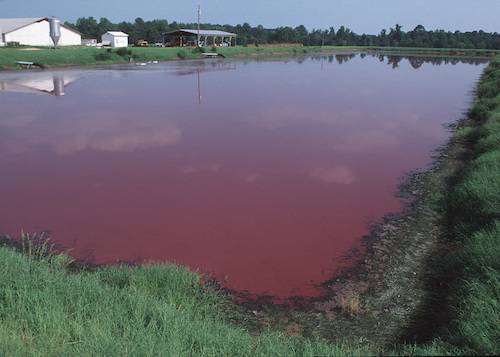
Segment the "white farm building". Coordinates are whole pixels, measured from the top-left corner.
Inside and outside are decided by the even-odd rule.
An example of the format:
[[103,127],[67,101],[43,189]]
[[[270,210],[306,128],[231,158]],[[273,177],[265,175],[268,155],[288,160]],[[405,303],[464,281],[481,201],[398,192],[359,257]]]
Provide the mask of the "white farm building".
[[112,47],[127,47],[128,45],[128,39],[129,35],[123,32],[119,31],[109,31],[102,35],[102,41],[103,45],[108,45]]
[[[19,45],[40,46],[53,46],[54,44],[50,36],[50,29],[49,18],[43,17],[38,18],[0,18],[0,46],[8,45],[10,43],[18,43]],[[63,46],[82,45],[82,34],[79,32],[63,25],[60,25],[60,32],[61,35],[58,42],[58,46]]]

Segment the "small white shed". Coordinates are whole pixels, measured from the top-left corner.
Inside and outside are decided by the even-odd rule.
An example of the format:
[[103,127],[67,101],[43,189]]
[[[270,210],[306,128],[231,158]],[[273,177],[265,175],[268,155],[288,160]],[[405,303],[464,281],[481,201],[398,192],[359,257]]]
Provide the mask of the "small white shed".
[[127,47],[128,45],[128,39],[129,35],[123,32],[119,31],[109,31],[102,35],[102,42],[103,44],[108,43],[112,47]]

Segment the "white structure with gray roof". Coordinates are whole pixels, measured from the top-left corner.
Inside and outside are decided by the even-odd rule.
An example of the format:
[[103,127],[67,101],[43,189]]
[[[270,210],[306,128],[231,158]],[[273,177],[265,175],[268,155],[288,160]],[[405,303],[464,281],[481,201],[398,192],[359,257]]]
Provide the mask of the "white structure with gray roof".
[[[50,36],[50,31],[49,18],[43,17],[37,18],[0,18],[0,46],[7,45],[10,43],[18,43],[19,45],[40,46],[53,46],[54,44]],[[61,36],[58,43],[58,46],[64,46],[81,45],[82,34],[79,32],[63,25],[60,26]]]
[[109,31],[102,35],[102,41],[103,45],[108,45],[112,47],[127,47],[128,45],[128,39],[129,35],[123,32],[119,31]]

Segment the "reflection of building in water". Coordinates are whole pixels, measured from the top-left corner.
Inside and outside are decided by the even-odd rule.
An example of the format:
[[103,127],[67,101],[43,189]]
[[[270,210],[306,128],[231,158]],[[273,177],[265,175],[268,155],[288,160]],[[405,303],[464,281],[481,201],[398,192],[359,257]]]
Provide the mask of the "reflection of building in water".
[[54,95],[58,97],[65,95],[65,88],[79,79],[75,76],[68,76],[63,74],[45,73],[42,75],[34,75],[14,77],[6,79],[1,79],[1,87],[2,91],[39,94],[44,93]]

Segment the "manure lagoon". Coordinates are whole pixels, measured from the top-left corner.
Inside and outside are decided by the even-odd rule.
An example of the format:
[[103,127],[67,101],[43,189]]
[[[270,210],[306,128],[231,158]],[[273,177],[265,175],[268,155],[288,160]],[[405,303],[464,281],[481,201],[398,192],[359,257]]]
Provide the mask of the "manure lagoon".
[[230,289],[280,297],[320,295],[317,285],[329,279],[340,268],[350,263],[346,256],[385,214],[402,210],[402,203],[395,195],[404,173],[430,165],[433,151],[451,135],[444,125],[459,120],[471,99],[471,91],[488,62],[484,60],[443,59],[357,54],[327,54],[265,59],[212,59],[45,70],[0,71],[0,234],[18,238],[21,233],[43,233],[81,263],[110,264],[125,262],[169,261],[212,274]]

